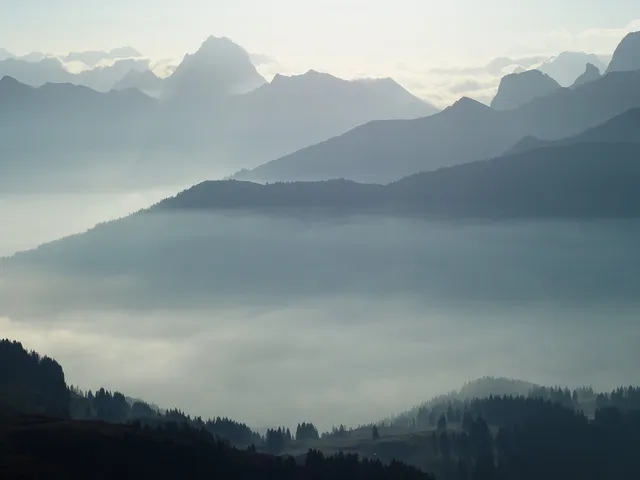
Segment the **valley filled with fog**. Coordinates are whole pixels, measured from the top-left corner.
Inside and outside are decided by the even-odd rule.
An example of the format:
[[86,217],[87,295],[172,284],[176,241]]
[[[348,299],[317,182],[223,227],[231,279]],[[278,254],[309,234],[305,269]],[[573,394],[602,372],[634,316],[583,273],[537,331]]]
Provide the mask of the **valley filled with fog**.
[[144,213],[98,227],[83,235],[56,242],[3,261],[0,294],[2,334],[21,339],[25,345],[63,361],[69,383],[96,389],[96,377],[106,387],[200,415],[226,415],[258,427],[312,421],[323,429],[342,423],[352,425],[378,420],[485,374],[521,378],[544,384],[590,385],[600,390],[637,381],[640,300],[636,297],[640,282],[634,260],[640,237],[640,223],[634,220],[553,221],[432,220],[381,215],[355,216],[224,213],[178,211]]
[[600,480],[640,477],[640,321],[640,22],[632,9],[593,0],[588,6],[521,1],[508,7],[470,2],[305,2],[217,2],[165,0],[144,6],[113,2],[98,9],[74,1],[51,6],[0,1],[0,204],[0,474],[1,478],[148,478],[488,480]]

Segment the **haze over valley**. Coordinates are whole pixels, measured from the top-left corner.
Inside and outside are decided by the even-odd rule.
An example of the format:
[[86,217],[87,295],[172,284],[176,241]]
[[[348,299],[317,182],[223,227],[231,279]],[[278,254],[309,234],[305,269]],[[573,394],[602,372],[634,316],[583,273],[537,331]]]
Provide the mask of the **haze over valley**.
[[[193,0],[178,8],[173,0],[140,11],[117,4],[103,8],[100,20],[87,6],[66,4],[52,16],[69,35],[57,35],[33,15],[37,8],[5,4],[0,6],[31,25],[22,32],[0,15],[0,59],[0,361],[9,367],[0,370],[0,444],[11,446],[0,467],[34,479],[44,472],[62,476],[73,460],[51,438],[91,445],[114,460],[102,475],[132,474],[125,464],[156,455],[158,478],[267,478],[421,478],[451,480],[599,479],[634,478],[639,417],[640,270],[640,23],[634,9],[593,0],[582,6],[492,2],[483,9],[467,0],[427,7],[412,0],[393,6],[358,1],[308,6],[313,16],[288,0],[273,1],[272,9],[243,0],[250,17],[225,0],[217,7]],[[82,465],[102,462],[87,452]]]

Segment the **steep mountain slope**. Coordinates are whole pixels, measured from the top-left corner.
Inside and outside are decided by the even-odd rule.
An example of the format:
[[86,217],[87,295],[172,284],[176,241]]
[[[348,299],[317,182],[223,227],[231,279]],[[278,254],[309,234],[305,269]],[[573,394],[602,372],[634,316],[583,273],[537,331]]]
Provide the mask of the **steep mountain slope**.
[[[282,77],[248,94],[226,96],[216,100],[216,109],[208,102],[157,102],[142,93],[129,90],[103,94],[69,84],[48,84],[36,90],[5,76],[0,91],[0,121],[5,127],[0,133],[4,155],[0,162],[0,183],[6,187],[20,185],[24,188],[117,188],[121,185],[156,185],[160,182],[192,183],[208,177],[228,175],[240,168],[256,166],[266,159],[277,157],[340,134],[368,121],[386,118],[413,118],[427,115],[436,109],[412,95],[391,80],[347,81],[315,72],[298,77]],[[164,81],[147,72],[130,74],[118,84],[118,89],[133,86],[152,96],[157,96]],[[37,134],[41,141],[25,143],[24,139]],[[44,167],[49,174],[33,176]],[[88,175],[90,183],[83,181]]]
[[462,100],[452,107],[431,117],[412,121],[371,123],[353,130],[341,136],[265,164],[252,171],[239,173],[235,178],[255,181],[316,180],[343,177],[358,181],[388,182],[415,173],[499,155],[528,135],[547,140],[555,140],[576,135],[587,129],[598,125],[634,107],[640,107],[640,71],[611,73],[598,80],[572,89],[560,89],[544,97],[538,98],[515,110],[499,112],[468,100]]
[[114,84],[113,89],[116,90],[124,90],[134,88],[152,97],[160,97],[163,86],[163,80],[155,75],[152,71],[148,70],[141,71],[135,70],[130,70],[122,79]]
[[[502,149],[495,145],[512,144],[522,136],[501,120],[499,112],[466,97],[437,115],[415,120],[371,122],[345,134],[261,166],[252,171],[239,173],[235,178],[262,181],[295,180],[311,180],[331,178],[347,178],[359,181],[382,183],[425,169],[426,162],[432,169],[447,165],[452,157],[461,162],[498,155]],[[466,131],[465,139],[459,138],[458,131]]]
[[572,88],[597,80],[601,77],[600,69],[596,66],[590,63],[587,63],[585,70],[575,81],[572,86]]
[[277,157],[330,138],[373,120],[417,118],[426,117],[438,111],[433,106],[415,97],[391,80],[349,81],[312,70],[304,74],[290,77],[278,75],[271,82],[248,94],[235,98],[225,122],[218,126],[223,144],[238,137],[252,139],[246,146],[244,164],[252,168],[266,159]]
[[267,185],[228,181],[204,183],[156,206],[155,211],[167,209],[203,209],[224,210],[228,209],[271,210],[317,210],[406,214],[413,213],[428,215],[504,217],[636,217],[640,215],[640,191],[635,187],[640,179],[640,142],[634,143],[584,143],[546,147],[527,152],[416,174],[385,186],[361,184],[343,180],[320,182],[279,183]]
[[506,153],[508,154],[520,153],[538,148],[552,146],[571,145],[581,143],[640,143],[640,108],[634,108],[602,124],[587,130],[578,135],[554,141],[542,140],[532,136],[525,137]]
[[607,73],[614,72],[640,70],[640,32],[632,32],[625,36],[614,52],[612,59],[607,69]]
[[[277,76],[269,84],[257,73],[246,51],[228,39],[210,37],[193,56],[189,54],[171,77],[161,80],[149,70],[147,61],[129,57],[108,67],[101,67],[71,75],[57,59],[46,59],[37,64],[15,59],[0,63],[0,70],[12,61],[21,68],[12,68],[33,83],[40,84],[45,76],[55,78],[57,84],[86,84],[105,92],[105,97],[95,97],[82,88],[46,87],[47,95],[31,93],[26,105],[10,94],[0,95],[0,121],[8,126],[0,134],[4,156],[0,158],[0,183],[4,188],[51,189],[92,189],[191,184],[206,178],[225,177],[242,168],[250,168],[330,138],[373,120],[425,117],[438,111],[433,106],[415,97],[391,79],[356,80],[349,81],[312,71],[293,77]],[[134,100],[133,104],[117,100],[95,110],[92,102],[100,98],[135,99],[141,92],[162,101]],[[57,110],[57,94],[64,95],[65,103]],[[42,136],[42,142],[24,142],[34,135]],[[44,66],[50,66],[53,73],[42,75]],[[99,127],[96,120],[86,121],[91,116],[100,118]],[[113,88],[121,93],[106,93]],[[48,175],[33,175],[43,170]]]
[[528,103],[537,98],[545,96],[561,88],[560,84],[549,76],[537,70],[532,70],[521,73],[516,73],[508,75],[502,78],[498,91],[490,106],[497,110],[512,110]]
[[390,185],[405,202],[410,201],[428,211],[449,215],[477,215],[493,217],[509,216],[560,217],[638,217],[640,213],[640,193],[632,185],[640,179],[640,144],[581,143],[573,145],[542,148],[527,152],[440,170],[435,172],[418,174]]
[[[108,169],[119,170],[126,176],[126,170],[121,169],[127,158],[119,158],[126,151],[131,151],[144,142],[158,142],[159,134],[154,137],[146,130],[150,121],[158,116],[159,105],[151,98],[135,90],[119,92],[100,93],[85,87],[68,84],[46,84],[38,88],[26,86],[9,77],[0,78],[0,151],[0,184],[5,191],[15,189],[26,191],[31,183],[39,188],[71,188],[70,183],[80,185],[90,177],[95,177],[96,181],[107,186],[112,178],[100,176]],[[85,175],[79,182],[77,175]]]
[[148,67],[148,60],[142,59],[124,59],[116,61],[111,65],[98,67],[78,73],[71,73],[66,68],[57,58],[47,57],[37,62],[29,61],[19,58],[9,58],[0,62],[0,79],[4,76],[10,76],[21,82],[31,86],[38,87],[48,83],[70,83],[76,85],[86,86],[97,91],[107,92],[120,80],[131,71],[145,71]]
[[0,77],[9,76],[14,78],[22,83],[32,86],[41,86],[48,82],[59,83],[70,82],[73,77],[64,67],[62,63],[56,58],[45,58],[38,62],[34,62],[10,57],[0,62]]
[[229,95],[246,93],[264,84],[265,80],[257,71],[251,62],[249,54],[239,46],[227,38],[218,38],[210,36],[194,54],[187,54],[176,70],[166,81],[163,97],[169,100],[183,102],[212,100]]
[[0,61],[3,61],[10,58],[14,58],[15,57],[12,53],[7,50],[3,48],[0,48]]

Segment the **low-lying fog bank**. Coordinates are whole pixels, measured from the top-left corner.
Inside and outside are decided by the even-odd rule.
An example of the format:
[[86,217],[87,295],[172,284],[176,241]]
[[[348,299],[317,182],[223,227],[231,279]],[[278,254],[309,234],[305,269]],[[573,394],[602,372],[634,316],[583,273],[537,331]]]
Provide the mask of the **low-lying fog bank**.
[[23,341],[25,346],[56,357],[64,366],[70,383],[94,389],[103,385],[168,407],[177,406],[196,415],[229,416],[257,427],[311,421],[324,429],[342,423],[351,425],[377,420],[461,385],[464,381],[486,375],[517,377],[544,384],[591,385],[598,390],[640,382],[636,366],[640,358],[638,245],[640,241],[640,222],[439,222],[376,217],[346,217],[339,220],[214,214],[203,213],[136,216],[6,261],[0,281],[0,330],[3,335]]

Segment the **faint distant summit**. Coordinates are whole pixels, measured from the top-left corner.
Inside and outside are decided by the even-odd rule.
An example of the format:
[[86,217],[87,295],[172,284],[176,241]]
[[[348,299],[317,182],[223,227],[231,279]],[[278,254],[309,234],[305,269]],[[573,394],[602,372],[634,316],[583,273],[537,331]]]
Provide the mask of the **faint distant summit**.
[[573,85],[578,77],[583,73],[587,64],[592,64],[600,71],[604,71],[605,65],[597,55],[583,52],[570,52],[566,51],[546,61],[536,69],[548,75],[555,80],[562,86],[567,87]]
[[265,79],[259,74],[253,64],[247,51],[226,37],[219,37],[210,36],[193,55],[188,53],[172,75],[167,78],[164,96],[171,99],[197,98],[199,100],[226,96],[232,94],[241,94],[253,90],[266,83]]
[[516,73],[508,75],[502,78],[498,91],[490,106],[496,110],[513,110],[528,103],[537,98],[545,96],[561,88],[560,84],[548,75],[536,70],[531,70],[521,73]]
[[640,70],[640,32],[636,32],[630,33],[623,39],[614,52],[612,59],[607,70],[607,73],[620,71],[631,71]]
[[157,76],[150,70],[146,70],[140,71],[132,69],[118,82],[114,85],[113,90],[119,90],[136,89],[152,97],[159,97],[161,94],[163,86],[163,80]]
[[14,58],[16,57],[10,52],[3,48],[0,48],[0,61],[3,61],[7,59]]
[[490,107],[478,101],[468,97],[462,97],[453,104],[442,111],[449,114],[454,113],[458,115],[466,116],[481,115],[492,110]]

